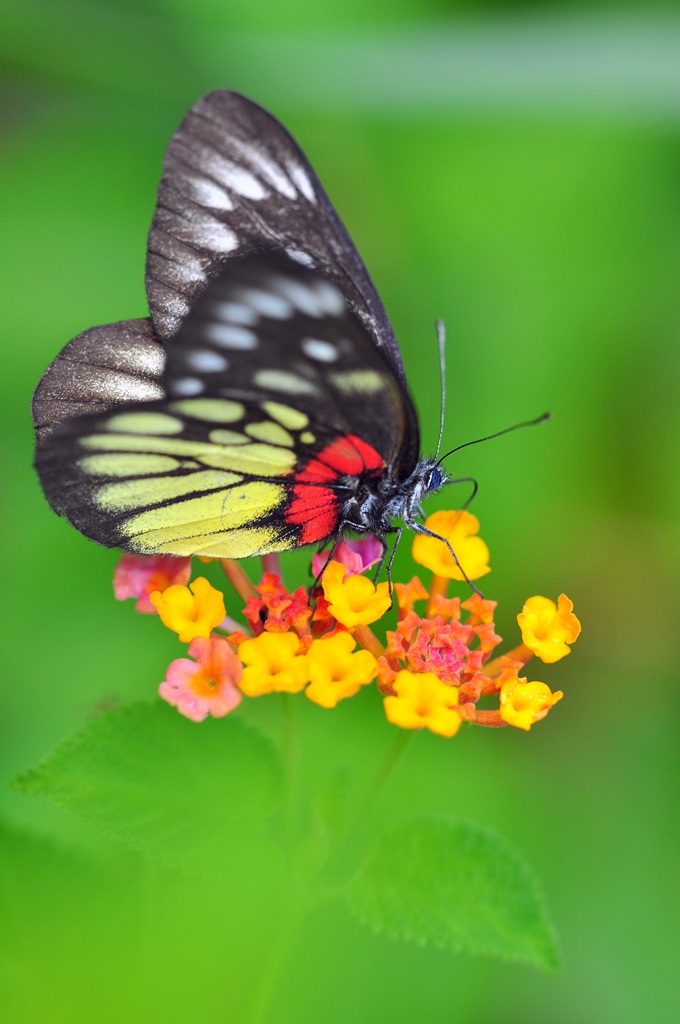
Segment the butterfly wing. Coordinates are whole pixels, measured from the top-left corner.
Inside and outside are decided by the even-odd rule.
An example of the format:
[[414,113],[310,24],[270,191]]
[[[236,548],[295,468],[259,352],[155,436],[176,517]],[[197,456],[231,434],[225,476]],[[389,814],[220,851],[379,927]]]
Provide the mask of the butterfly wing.
[[351,311],[359,318],[373,343],[389,361],[396,376],[405,384],[403,365],[393,330],[364,264],[304,154],[282,125],[262,108],[237,93],[221,90],[206,95],[192,107],[174,134],[166,152],[155,212],[149,235],[146,282],[151,316],[158,336],[163,342],[172,337],[205,285],[235,258],[262,250],[278,249],[317,269],[340,289]]
[[150,319],[138,319],[95,327],[85,331],[67,344],[47,369],[35,390],[32,401],[32,415],[38,444],[42,443],[59,423],[79,415],[99,413],[126,403],[159,400],[165,396],[162,379],[166,359],[165,350],[156,338]]
[[167,342],[162,399],[128,405],[109,412],[67,419],[39,443],[36,463],[48,501],[84,534],[101,543],[140,552],[237,558],[321,541],[351,524],[351,507],[358,487],[373,487],[384,474],[407,476],[418,455],[418,426],[410,396],[337,287],[328,278],[277,252],[232,260],[198,300],[176,336]]

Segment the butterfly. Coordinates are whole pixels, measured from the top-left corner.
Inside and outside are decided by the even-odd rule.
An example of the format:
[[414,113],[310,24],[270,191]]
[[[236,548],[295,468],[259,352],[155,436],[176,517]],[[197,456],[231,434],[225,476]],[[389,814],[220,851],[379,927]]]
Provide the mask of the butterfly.
[[138,553],[235,559],[337,540],[347,531],[385,536],[399,531],[394,519],[419,532],[430,533],[420,520],[422,500],[449,479],[436,457],[420,457],[419,425],[394,332],[363,262],[304,154],[282,125],[270,114],[238,93],[222,90],[206,94],[189,111],[169,142],[148,241],[146,280],[150,317],[90,328],[68,343],[44,374],[33,396],[37,472],[49,504],[86,536],[104,545]]

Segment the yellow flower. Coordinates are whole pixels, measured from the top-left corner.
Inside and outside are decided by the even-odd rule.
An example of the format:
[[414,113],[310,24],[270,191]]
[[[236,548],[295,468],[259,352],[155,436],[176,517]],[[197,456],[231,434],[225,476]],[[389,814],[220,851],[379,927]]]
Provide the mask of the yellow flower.
[[397,675],[392,685],[396,695],[385,697],[384,702],[386,716],[391,723],[406,729],[421,729],[425,727],[443,736],[452,737],[458,731],[462,718],[454,709],[458,703],[458,692],[456,688],[443,683],[435,673],[414,673],[403,669]]
[[556,606],[552,600],[539,596],[530,597],[525,603],[522,612],[516,617],[521,630],[523,643],[545,663],[554,663],[570,653],[569,644],[575,641],[581,630],[580,622],[573,613],[573,603],[562,593]]
[[367,625],[379,619],[389,608],[391,604],[388,583],[381,583],[376,587],[362,575],[347,575],[347,568],[339,562],[331,561],[324,572],[322,583],[325,597],[329,604],[329,611],[345,628],[352,629],[359,625]]
[[325,708],[334,708],[340,700],[353,696],[359,691],[360,687],[371,682],[377,674],[378,668],[376,659],[369,651],[363,650],[353,653],[356,642],[350,633],[340,632],[331,637],[314,640],[309,649],[307,656],[310,684],[305,693],[309,699]]
[[[438,511],[426,519],[425,526],[430,530],[447,539],[469,579],[475,580],[489,572],[489,551],[484,541],[476,535],[479,529],[479,523],[476,517],[463,509],[462,511]],[[430,569],[437,576],[461,580],[465,578],[444,542],[419,533],[414,539],[412,553],[414,560]]]
[[163,591],[153,591],[148,598],[156,608],[161,619],[168,628],[178,633],[180,641],[188,643],[197,637],[208,639],[212,629],[221,623],[226,614],[223,594],[217,590],[203,577],[199,577],[188,586],[174,584]]
[[264,632],[256,638],[244,640],[238,647],[239,658],[246,666],[238,685],[247,696],[254,697],[273,692],[282,692],[295,693],[303,689],[308,679],[307,658],[298,654],[301,648],[297,635],[293,631],[282,633]]
[[537,681],[529,683],[525,677],[513,677],[504,682],[500,691],[500,717],[508,724],[528,731],[534,723],[546,717],[550,708],[563,697],[562,691],[551,692],[549,687],[545,684]]

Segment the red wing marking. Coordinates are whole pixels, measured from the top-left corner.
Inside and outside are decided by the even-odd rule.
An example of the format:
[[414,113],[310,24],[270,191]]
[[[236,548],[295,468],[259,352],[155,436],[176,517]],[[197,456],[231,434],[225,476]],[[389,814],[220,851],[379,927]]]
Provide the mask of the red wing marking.
[[300,544],[316,543],[332,535],[337,529],[339,517],[339,501],[334,491],[329,487],[318,486],[319,484],[330,483],[345,475],[356,476],[367,471],[375,471],[384,468],[384,461],[377,451],[355,435],[346,435],[337,439],[312,458],[295,477],[296,484],[293,488],[293,498],[286,511],[285,516],[288,522],[302,526]]
[[373,470],[384,467],[383,459],[372,447],[355,435],[350,434],[339,438],[320,452],[313,461],[319,461],[337,471],[337,475],[358,475],[368,470]]

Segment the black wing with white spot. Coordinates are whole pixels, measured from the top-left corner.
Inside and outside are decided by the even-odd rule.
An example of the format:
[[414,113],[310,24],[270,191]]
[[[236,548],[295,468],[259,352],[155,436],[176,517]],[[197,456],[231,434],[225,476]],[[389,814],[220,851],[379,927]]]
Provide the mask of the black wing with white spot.
[[156,209],[149,234],[147,265],[147,290],[152,321],[161,341],[171,338],[210,278],[216,277],[233,258],[275,248],[320,271],[339,288],[353,313],[359,318],[376,347],[387,357],[400,381],[405,382],[403,366],[393,330],[365,266],[306,157],[282,125],[258,105],[236,93],[220,89],[205,96],[192,107],[172,137],[165,156]]
[[419,456],[419,432],[417,416],[406,387],[398,380],[385,356],[374,346],[361,321],[356,317],[338,288],[329,279],[278,251],[232,260],[197,301],[176,337],[166,341],[167,359],[165,386],[169,397],[180,398],[207,395],[261,401],[269,399],[290,403],[328,431],[354,432],[378,450],[390,467],[398,467],[399,477],[409,476]]

